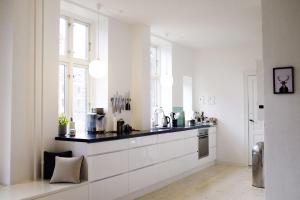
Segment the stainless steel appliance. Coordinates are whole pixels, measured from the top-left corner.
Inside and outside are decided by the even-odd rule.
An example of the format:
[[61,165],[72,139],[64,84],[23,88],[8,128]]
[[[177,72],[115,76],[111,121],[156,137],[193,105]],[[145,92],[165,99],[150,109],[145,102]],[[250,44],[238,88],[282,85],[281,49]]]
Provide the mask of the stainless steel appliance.
[[264,147],[264,143],[263,142],[259,142],[253,147],[252,152],[252,184],[254,187],[263,188],[264,188],[264,171],[263,173],[264,167]]
[[88,133],[95,133],[93,134],[104,133],[105,131],[105,113],[103,112],[103,108],[93,108],[91,113],[88,113],[87,116],[87,129]]
[[199,129],[198,136],[198,159],[209,156],[209,142],[208,129]]

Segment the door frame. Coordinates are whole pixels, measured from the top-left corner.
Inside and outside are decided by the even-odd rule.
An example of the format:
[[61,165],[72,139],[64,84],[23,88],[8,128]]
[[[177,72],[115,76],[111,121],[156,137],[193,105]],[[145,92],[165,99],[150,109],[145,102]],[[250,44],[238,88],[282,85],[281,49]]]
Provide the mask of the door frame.
[[245,165],[249,166],[249,118],[248,120],[249,112],[249,104],[248,87],[248,76],[257,76],[257,75],[256,71],[249,71],[244,73],[244,112],[244,150],[244,161]]

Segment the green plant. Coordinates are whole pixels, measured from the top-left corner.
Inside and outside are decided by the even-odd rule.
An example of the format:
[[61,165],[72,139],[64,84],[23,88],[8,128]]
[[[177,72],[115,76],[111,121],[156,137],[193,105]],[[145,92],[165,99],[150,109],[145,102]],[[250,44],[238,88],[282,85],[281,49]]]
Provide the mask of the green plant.
[[69,122],[69,121],[65,114],[63,113],[59,114],[58,120],[59,124],[59,125],[64,126],[66,126]]

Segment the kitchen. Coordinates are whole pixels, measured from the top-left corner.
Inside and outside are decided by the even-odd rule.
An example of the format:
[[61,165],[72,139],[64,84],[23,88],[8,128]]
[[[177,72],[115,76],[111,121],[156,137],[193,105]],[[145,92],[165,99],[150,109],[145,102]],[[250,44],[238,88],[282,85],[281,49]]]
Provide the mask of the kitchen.
[[[187,177],[199,175],[204,170],[216,170],[213,174],[219,177],[218,167],[241,170],[247,179],[247,183],[251,189],[251,178],[248,167],[249,152],[245,95],[245,73],[251,72],[259,77],[260,65],[262,59],[260,18],[261,16],[259,3],[246,3],[228,2],[217,7],[212,3],[206,2],[200,13],[201,3],[194,2],[185,10],[169,2],[162,5],[158,2],[152,4],[145,1],[135,8],[134,3],[129,4],[119,1],[45,0],[41,3],[35,2],[33,8],[29,3],[21,13],[35,9],[35,16],[27,16],[36,23],[31,24],[28,19],[21,22],[31,27],[25,32],[20,32],[25,27],[19,27],[20,38],[35,34],[34,43],[26,42],[35,47],[28,52],[35,57],[28,57],[28,65],[21,67],[22,72],[32,78],[35,83],[27,83],[20,74],[13,79],[19,81],[13,91],[15,101],[25,99],[26,107],[19,102],[14,109],[20,111],[22,120],[15,122],[17,128],[12,131],[21,131],[19,127],[26,127],[27,137],[22,135],[17,140],[12,136],[12,146],[24,146],[27,151],[17,148],[11,156],[14,161],[10,179],[5,185],[20,183],[30,180],[40,180],[46,173],[44,151],[55,152],[72,151],[74,157],[84,156],[80,179],[83,183],[46,194],[40,194],[32,199],[76,198],[81,199],[134,199],[173,184]],[[165,11],[169,5],[174,6],[168,16],[165,12],[158,12],[153,16],[153,12],[163,6]],[[205,22],[206,10],[215,10],[220,16],[212,16]],[[232,25],[220,26],[234,18]],[[163,26],[159,23],[162,18],[169,22]],[[22,174],[18,174],[22,165],[26,166]],[[240,31],[241,38],[236,39],[236,31]],[[263,190],[258,190],[261,200],[264,194]],[[204,25],[197,29],[192,28],[199,23]],[[27,52],[21,50],[20,54],[26,58]],[[235,12],[236,6],[245,12]],[[224,6],[233,12],[224,12]],[[94,61],[98,63],[93,70],[92,64]],[[195,20],[194,14],[198,16],[201,22]],[[205,24],[213,24],[212,28],[207,28]],[[149,12],[144,12],[145,8],[149,8]],[[24,90],[28,93],[19,93]]]

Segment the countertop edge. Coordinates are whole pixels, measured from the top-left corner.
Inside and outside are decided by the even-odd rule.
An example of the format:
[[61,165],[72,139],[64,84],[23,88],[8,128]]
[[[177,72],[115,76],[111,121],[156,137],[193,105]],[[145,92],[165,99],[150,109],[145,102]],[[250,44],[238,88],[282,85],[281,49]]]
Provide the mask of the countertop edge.
[[55,140],[60,141],[76,142],[89,143],[107,142],[110,141],[119,140],[131,138],[148,136],[176,132],[191,130],[196,129],[206,128],[217,127],[214,125],[198,125],[200,126],[184,127],[179,127],[163,130],[156,130],[154,129],[142,131],[138,131],[133,134],[117,136],[118,135],[113,134],[110,136],[96,138],[98,137],[96,135],[92,135],[86,134],[86,138],[73,136],[59,136],[55,137]]

